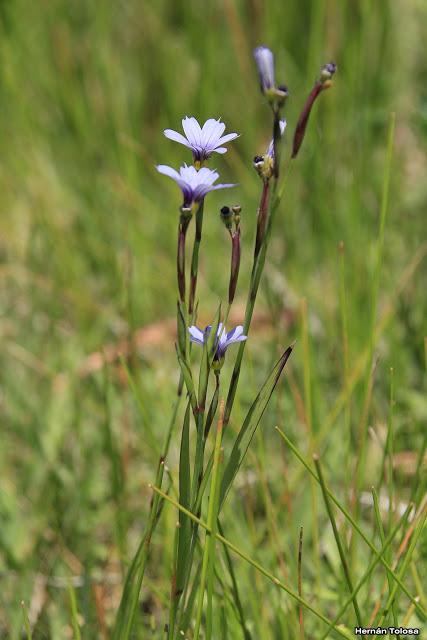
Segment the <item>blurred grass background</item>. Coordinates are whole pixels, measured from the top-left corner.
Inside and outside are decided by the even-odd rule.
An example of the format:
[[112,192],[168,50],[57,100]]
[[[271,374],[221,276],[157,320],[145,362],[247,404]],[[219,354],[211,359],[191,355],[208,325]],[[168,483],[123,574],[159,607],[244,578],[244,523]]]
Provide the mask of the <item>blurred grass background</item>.
[[[339,68],[334,88],[323,96],[313,112],[305,144],[291,173],[272,242],[258,309],[262,319],[247,348],[248,367],[234,415],[237,422],[278,352],[301,334],[300,299],[308,300],[314,428],[320,429],[344,385],[338,244],[344,242],[343,279],[347,309],[350,369],[369,342],[368,312],[376,246],[388,118],[395,111],[397,126],[378,315],[389,318],[375,346],[378,359],[369,423],[382,440],[387,417],[391,366],[396,383],[395,438],[398,497],[407,496],[427,417],[424,347],[426,307],[426,219],[427,65],[424,46],[427,35],[427,7],[424,1],[306,0],[136,1],[87,0],[83,2],[10,0],[0,3],[0,296],[2,445],[0,449],[0,637],[19,639],[22,625],[21,600],[26,601],[35,638],[72,638],[66,577],[73,575],[84,638],[106,638],[120,597],[121,571],[132,556],[144,525],[150,497],[146,484],[152,481],[178,375],[168,321],[176,312],[175,249],[179,189],[155,171],[156,162],[178,166],[189,159],[184,149],[162,137],[164,127],[178,129],[183,116],[219,117],[241,135],[225,156],[211,160],[224,182],[239,182],[237,190],[209,195],[203,242],[199,296],[201,318],[208,321],[228,285],[228,242],[217,213],[222,204],[240,202],[243,208],[243,258],[239,290],[242,303],[246,297],[259,184],[251,165],[253,155],[263,152],[269,139],[269,113],[259,93],[251,49],[262,42],[276,52],[277,78],[289,86],[287,143],[304,100],[322,64],[333,59]],[[296,552],[299,527],[304,522],[307,547],[307,594],[313,589],[310,550],[310,503],[307,480],[293,484],[297,465],[279,445],[273,426],[279,423],[307,452],[301,348],[295,349],[291,369],[266,417],[241,481],[242,496],[225,510],[226,530],[266,564],[275,564],[277,548],[269,539],[273,519],[281,536],[276,545]],[[153,561],[143,589],[140,621],[135,637],[162,637],[169,586],[174,514],[169,512],[153,543]],[[330,426],[325,462],[332,486],[343,496],[356,449],[355,435],[362,410],[363,380],[359,380],[345,411]],[[239,563],[237,569],[246,609],[251,610],[261,638],[285,638],[270,587]],[[156,339],[133,350],[129,362],[136,382],[138,403],[118,362],[96,373],[81,375],[86,356],[129,338],[138,328],[154,324]],[[367,490],[376,479],[379,456],[378,439],[370,438]],[[178,435],[168,462],[173,476],[177,470]],[[325,581],[326,599],[335,605],[332,583]]]

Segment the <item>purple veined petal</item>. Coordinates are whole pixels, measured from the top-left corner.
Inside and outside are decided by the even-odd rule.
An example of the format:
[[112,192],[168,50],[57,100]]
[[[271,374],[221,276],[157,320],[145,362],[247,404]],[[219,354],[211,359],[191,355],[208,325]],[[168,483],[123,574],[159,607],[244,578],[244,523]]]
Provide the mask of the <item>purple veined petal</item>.
[[181,134],[173,130],[169,129],[165,129],[164,132],[165,137],[169,139],[177,142],[191,148],[191,146],[187,139]]
[[203,345],[204,339],[204,333],[197,327],[193,325],[193,326],[189,327],[188,330],[190,334],[190,340],[193,342]]
[[211,192],[213,190],[217,190],[227,188],[237,187],[237,184],[217,184],[219,185],[214,185],[211,187],[210,188]]
[[211,149],[216,146],[217,143],[223,133],[225,129],[225,124],[218,120],[213,119],[209,119],[204,125],[202,131],[202,142],[205,147]]
[[187,166],[188,165],[184,163],[184,164],[180,169],[180,177],[188,183],[192,185],[198,183],[197,179],[198,173],[194,166],[190,165],[191,166]]
[[279,122],[280,129],[281,135],[282,137],[287,125],[287,123],[286,119],[281,119]]
[[219,323],[218,325],[217,332],[217,337],[219,341],[220,344],[223,344],[225,342],[227,333],[226,335],[225,329],[223,323]]
[[197,173],[198,184],[203,184],[212,185],[219,177],[218,172],[210,169],[206,167],[202,167]]
[[259,46],[254,51],[254,56],[258,70],[262,90],[265,91],[274,88],[275,84],[274,61],[274,57],[271,50],[264,46]]
[[236,338],[243,334],[243,327],[242,325],[238,325],[227,334],[227,341],[232,341]]
[[181,181],[182,177],[181,174],[171,167],[166,165],[156,165],[156,168],[159,172],[160,173],[172,178],[173,179],[178,182]]
[[239,134],[235,133],[231,133],[222,137],[218,140],[218,144],[225,144],[239,137]]
[[201,129],[199,124],[197,120],[193,117],[185,117],[182,122],[183,129],[187,139],[191,146],[196,146],[196,147],[201,145]]
[[200,185],[198,185],[194,190],[193,196],[195,202],[198,202],[204,198],[210,191],[214,190],[214,187],[210,185],[204,184]]
[[183,181],[179,181],[179,185],[181,189],[183,196],[183,204],[186,206],[191,206],[194,200],[194,192],[191,186],[187,183]]
[[[273,157],[274,149],[274,142],[275,141],[271,140],[266,152],[266,155]],[[282,137],[286,128],[287,122],[285,119],[283,119],[279,121],[281,136]]]

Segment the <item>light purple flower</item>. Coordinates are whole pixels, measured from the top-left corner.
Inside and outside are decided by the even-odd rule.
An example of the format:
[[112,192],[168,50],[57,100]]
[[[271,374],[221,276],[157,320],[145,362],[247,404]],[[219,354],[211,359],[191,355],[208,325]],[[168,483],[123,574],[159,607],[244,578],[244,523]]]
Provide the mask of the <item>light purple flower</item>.
[[274,58],[272,51],[264,46],[260,46],[254,49],[254,56],[257,67],[260,80],[261,90],[264,93],[275,89],[275,81]]
[[[270,142],[270,143],[266,152],[266,155],[271,156],[269,157],[274,158],[274,142],[273,138]],[[281,137],[283,136],[287,123],[285,119],[283,119],[279,121],[279,122]]]
[[[248,338],[243,334],[243,326],[240,325],[235,327],[234,329],[227,333],[223,324],[219,323],[217,331],[214,360],[221,360],[224,356],[227,349],[231,344],[244,341]],[[204,331],[193,325],[188,329],[190,334],[190,341],[203,346],[203,345],[208,339],[212,329],[211,325],[207,326]]]
[[171,129],[166,129],[163,134],[168,138],[186,146],[192,150],[195,161],[200,163],[207,159],[214,152],[222,154],[226,153],[227,149],[221,145],[231,141],[238,137],[238,133],[231,133],[224,136],[225,124],[218,120],[212,119],[208,119],[201,128],[197,120],[193,117],[185,117],[182,121],[182,125],[185,136]]
[[172,168],[166,165],[157,165],[157,170],[161,173],[170,177],[177,182],[182,191],[184,200],[183,205],[190,208],[192,204],[200,201],[211,191],[236,186],[233,184],[220,184],[214,185],[214,182],[218,179],[219,175],[216,171],[209,169],[205,167],[198,170],[194,167],[185,165],[180,168],[179,172]]

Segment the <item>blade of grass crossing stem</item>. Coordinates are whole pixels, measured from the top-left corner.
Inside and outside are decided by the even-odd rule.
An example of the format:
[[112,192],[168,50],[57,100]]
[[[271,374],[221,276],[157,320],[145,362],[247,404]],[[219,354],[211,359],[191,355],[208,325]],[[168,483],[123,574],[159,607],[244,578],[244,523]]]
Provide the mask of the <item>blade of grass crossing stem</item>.
[[[372,491],[374,508],[375,517],[378,530],[383,549],[385,545],[385,537],[384,530],[382,522],[380,510],[379,506],[378,495],[374,487],[372,487]],[[389,571],[387,571],[387,579],[389,594],[391,593],[393,585],[393,580],[391,576]],[[398,623],[396,610],[393,602],[392,610],[393,620],[394,626],[397,627]],[[386,557],[389,563],[391,562],[390,555],[389,552]]]
[[[129,569],[126,577],[121,599],[112,634],[112,640],[129,640],[138,606],[140,592],[147,562],[151,540],[158,520],[158,514],[160,503],[160,495],[152,496],[147,525],[145,531]],[[171,419],[169,424],[162,455],[159,461],[156,476],[156,485],[161,487],[163,479],[165,459],[169,450],[169,446],[181,399],[181,395],[178,395],[175,401]]]
[[[319,456],[314,453],[313,458],[317,472],[328,516],[330,520],[341,561],[344,574],[350,594],[353,592],[353,583],[347,562],[346,556],[336,523],[335,517],[333,511],[329,498],[329,492],[325,482],[320,462]],[[356,596],[353,600],[353,605],[357,621],[360,627],[362,625],[362,617]]]
[[221,400],[220,409],[220,414],[218,422],[215,442],[211,486],[208,507],[207,525],[203,555],[199,595],[194,634],[194,640],[198,640],[199,636],[203,611],[204,597],[206,582],[208,580],[208,590],[206,624],[206,640],[211,640],[212,636],[212,603],[214,571],[215,540],[219,502],[220,463],[224,408],[224,402]]
[[[365,396],[364,407],[366,404],[366,399],[370,393],[371,379],[371,370],[373,362],[373,358],[375,341],[375,330],[379,289],[382,267],[384,241],[386,216],[387,215],[393,151],[395,124],[395,114],[391,112],[389,122],[386,156],[383,178],[383,185],[380,212],[379,231],[377,248],[376,261],[372,282],[371,305],[371,312],[369,330],[369,345],[365,386]],[[364,427],[360,435],[360,450],[357,463],[356,476],[356,504],[358,504],[357,497],[364,481],[366,454],[367,430],[368,418],[364,423]],[[356,554],[355,545],[351,547],[353,552],[352,559]]]
[[[238,556],[249,564],[257,571],[263,575],[279,588],[286,592],[290,597],[303,606],[326,625],[330,625],[330,621],[322,613],[317,610],[308,602],[291,589],[278,578],[249,556],[238,547],[217,532],[213,535],[219,541],[225,545]],[[190,511],[186,509],[170,496],[156,486],[150,485],[153,491],[176,508],[183,511],[189,517],[200,526],[206,530],[211,532],[207,524]],[[349,640],[353,640],[354,636],[348,630],[341,627],[333,627],[333,629],[339,636]]]
[[242,463],[255,432],[283,370],[292,352],[294,344],[286,349],[286,350],[276,364],[251,406],[240,431],[236,439],[223,475],[220,494],[220,508],[223,503],[230,487]]
[[[407,596],[415,605],[417,610],[423,617],[427,617],[427,612],[412,595],[402,582],[399,577],[375,546],[365,534],[349,512],[327,488],[328,496],[338,508],[370,549],[379,560],[386,570],[389,570],[394,580]],[[308,462],[286,435],[277,427],[276,428],[278,433],[286,443],[294,454],[300,461],[305,468],[316,480],[320,485],[320,481]]]
[[21,606],[24,626],[27,640],[32,640],[32,634],[27,609],[24,601],[22,599],[21,604]]
[[[314,453],[314,439],[313,420],[312,397],[311,372],[309,334],[307,301],[304,297],[300,302],[303,354],[303,363],[304,395],[306,422],[309,435],[309,449],[311,457]],[[317,491],[316,482],[310,478],[311,511],[312,533],[313,542],[314,562],[316,570],[316,575],[317,593],[320,592],[321,569],[320,558],[318,520]]]
[[374,570],[386,553],[396,536],[401,527],[405,524],[412,509],[412,505],[409,505],[399,521],[396,524],[393,530],[386,539],[383,547],[380,551],[378,556],[373,560],[348,599],[342,606],[335,618],[330,624],[324,635],[322,636],[321,640],[327,640],[329,637],[329,631],[337,624],[348,607],[353,602],[353,598],[358,594],[360,590],[371,576]]
[[74,640],[81,640],[80,628],[79,626],[77,605],[75,589],[74,588],[70,581],[68,585],[68,593],[69,599],[71,620],[71,624],[73,631],[73,636]]
[[[401,581],[406,572],[419,539],[424,528],[427,515],[427,509],[425,505],[420,515],[419,522],[412,536],[410,544],[398,573],[399,579]],[[378,627],[382,625],[397,595],[398,591],[400,585],[395,582],[378,623]]]

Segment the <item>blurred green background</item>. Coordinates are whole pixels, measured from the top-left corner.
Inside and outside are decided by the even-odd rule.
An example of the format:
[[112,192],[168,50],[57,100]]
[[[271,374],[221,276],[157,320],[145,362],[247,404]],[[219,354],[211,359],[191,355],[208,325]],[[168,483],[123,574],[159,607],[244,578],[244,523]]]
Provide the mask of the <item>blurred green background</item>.
[[[375,345],[378,361],[369,423],[381,437],[388,410],[390,367],[395,367],[397,474],[402,500],[409,485],[427,416],[424,357],[426,260],[427,6],[423,0],[265,0],[126,0],[46,1],[3,0],[0,5],[0,317],[1,348],[0,547],[0,637],[19,638],[22,624],[21,599],[27,604],[35,638],[72,638],[66,576],[74,576],[84,638],[106,637],[120,596],[121,569],[132,556],[144,525],[155,467],[173,399],[177,373],[173,344],[173,319],[176,304],[175,247],[180,192],[174,183],[156,172],[156,162],[177,166],[190,159],[185,149],[164,138],[163,128],[180,129],[182,116],[221,117],[229,130],[242,134],[225,155],[211,159],[223,182],[239,182],[235,191],[214,193],[207,199],[199,292],[201,322],[209,320],[228,287],[229,241],[217,215],[221,205],[242,204],[243,259],[235,314],[237,321],[246,296],[260,185],[252,166],[252,156],[263,152],[270,137],[270,115],[259,91],[251,50],[260,43],[270,46],[276,54],[277,79],[289,86],[287,150],[298,114],[322,64],[332,59],[339,65],[334,87],[316,103],[303,149],[292,168],[277,221],[258,305],[258,319],[247,350],[248,364],[234,415],[237,423],[279,350],[301,335],[300,300],[306,298],[309,311],[314,425],[320,429],[343,387],[343,346],[339,284],[339,242],[345,242],[343,279],[348,317],[349,362],[351,370],[369,341],[369,302],[376,247],[389,113],[396,112],[396,134],[377,317],[386,319]],[[266,480],[285,542],[295,549],[299,526],[308,513],[307,482],[291,485],[296,463],[279,449],[274,424],[283,425],[306,451],[301,347],[296,347],[290,371],[262,425],[262,431],[245,471],[254,470],[248,505],[226,509],[230,539],[241,539],[268,564],[276,562],[266,535],[269,519],[257,501],[257,483]],[[141,621],[134,637],[160,637],[168,595],[174,513],[170,512],[153,542],[154,560],[142,593]],[[360,374],[351,399],[351,431],[345,430],[342,414],[331,424],[326,459],[333,486],[344,492],[362,406],[363,380]],[[151,329],[130,352],[129,363],[138,392],[131,390],[118,360],[92,373],[86,357],[118,344],[146,325]],[[257,619],[259,638],[281,637],[267,602],[255,602],[247,567],[239,575],[247,607],[264,608]],[[177,470],[178,435],[168,462],[173,475]],[[370,473],[375,474],[376,438],[370,439]],[[286,507],[288,491],[294,502],[291,519]],[[260,579],[257,590],[268,589]]]

